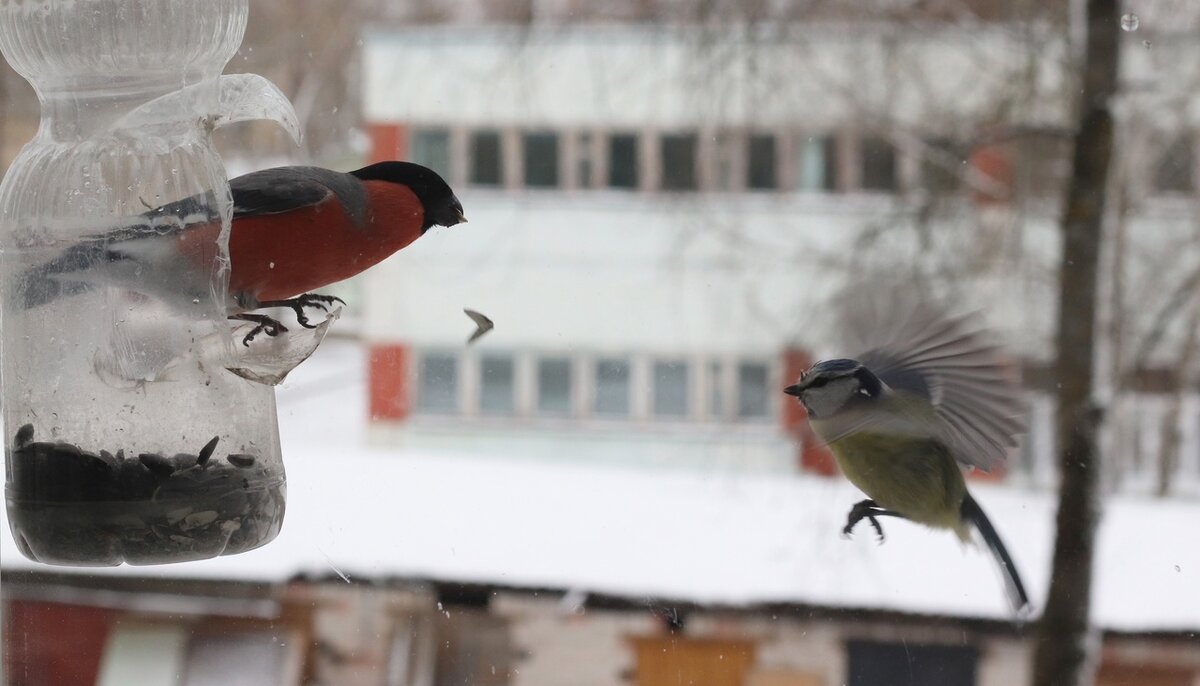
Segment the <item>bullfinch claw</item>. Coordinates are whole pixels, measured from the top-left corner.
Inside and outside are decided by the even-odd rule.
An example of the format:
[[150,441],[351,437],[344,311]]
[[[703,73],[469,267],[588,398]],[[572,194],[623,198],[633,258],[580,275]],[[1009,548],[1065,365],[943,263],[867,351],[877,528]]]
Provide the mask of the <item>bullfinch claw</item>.
[[310,307],[326,311],[335,303],[346,304],[340,297],[310,293],[300,295],[293,298],[283,300],[259,302],[257,307],[264,308],[278,307],[291,309],[296,313],[297,321],[302,327],[312,329],[317,327],[311,324],[304,311],[305,307]]
[[260,333],[264,333],[268,336],[273,337],[285,332],[288,330],[281,322],[265,315],[249,313],[238,313],[240,314],[230,315],[228,319],[246,321],[257,324],[254,328],[243,337],[242,342],[244,346],[248,347],[251,341]]

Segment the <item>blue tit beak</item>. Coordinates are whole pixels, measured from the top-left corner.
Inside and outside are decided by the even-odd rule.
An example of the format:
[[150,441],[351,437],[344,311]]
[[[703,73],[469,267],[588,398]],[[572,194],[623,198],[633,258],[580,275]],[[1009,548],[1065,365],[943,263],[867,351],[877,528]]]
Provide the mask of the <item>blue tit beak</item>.
[[789,386],[782,390],[784,393],[798,398],[801,396],[802,388],[801,384],[797,383]]

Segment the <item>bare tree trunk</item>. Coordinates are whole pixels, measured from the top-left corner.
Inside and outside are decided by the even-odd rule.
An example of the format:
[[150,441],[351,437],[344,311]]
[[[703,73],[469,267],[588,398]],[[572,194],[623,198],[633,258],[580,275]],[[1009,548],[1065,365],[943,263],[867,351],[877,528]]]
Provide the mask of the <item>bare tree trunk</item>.
[[1090,608],[1096,528],[1099,517],[1099,472],[1101,464],[1096,438],[1103,413],[1094,397],[1094,380],[1098,267],[1108,179],[1114,142],[1112,101],[1117,89],[1119,54],[1119,0],[1088,0],[1086,46],[1082,71],[1082,94],[1075,137],[1072,173],[1062,220],[1063,250],[1061,263],[1057,352],[1058,409],[1057,420],[1060,473],[1059,506],[1050,590],[1038,629],[1033,673],[1035,686],[1083,686],[1092,682],[1095,635],[1090,630]]

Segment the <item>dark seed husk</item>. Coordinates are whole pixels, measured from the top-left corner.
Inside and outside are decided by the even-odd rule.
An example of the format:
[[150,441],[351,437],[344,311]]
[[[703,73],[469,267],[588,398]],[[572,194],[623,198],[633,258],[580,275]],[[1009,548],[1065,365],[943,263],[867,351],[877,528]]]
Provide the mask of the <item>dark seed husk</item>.
[[170,475],[176,470],[176,466],[167,458],[161,455],[154,453],[142,453],[138,456],[141,463],[154,474],[161,477]]
[[248,468],[254,465],[255,459],[254,455],[242,454],[230,454],[226,457],[228,461],[235,466],[241,468]]
[[59,442],[54,444],[50,454],[58,458],[77,458],[81,456],[82,452],[79,447],[68,443]]
[[214,436],[210,441],[203,446],[198,455],[196,463],[202,466],[206,464],[214,452],[219,440],[219,436]]
[[15,436],[15,445],[19,448],[30,442],[33,439],[34,431],[32,424],[25,424],[19,428]]

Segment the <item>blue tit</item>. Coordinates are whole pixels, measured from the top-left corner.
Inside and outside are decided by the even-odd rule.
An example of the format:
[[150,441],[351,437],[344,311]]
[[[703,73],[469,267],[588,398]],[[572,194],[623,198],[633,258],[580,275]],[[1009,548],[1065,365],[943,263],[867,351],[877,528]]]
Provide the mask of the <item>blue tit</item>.
[[853,506],[843,531],[848,535],[859,521],[867,518],[883,541],[879,517],[898,517],[936,528],[952,529],[963,541],[970,541],[972,528],[978,531],[1002,570],[1010,600],[1019,613],[1030,604],[1014,562],[993,525],[965,487],[963,467],[989,470],[1003,459],[1021,429],[1019,390],[997,347],[989,344],[961,318],[948,318],[929,310],[911,318],[901,332],[892,331],[892,340],[853,359],[838,359],[819,362],[803,373],[797,383],[784,389],[806,408],[813,429],[830,448],[843,474],[869,497]]

